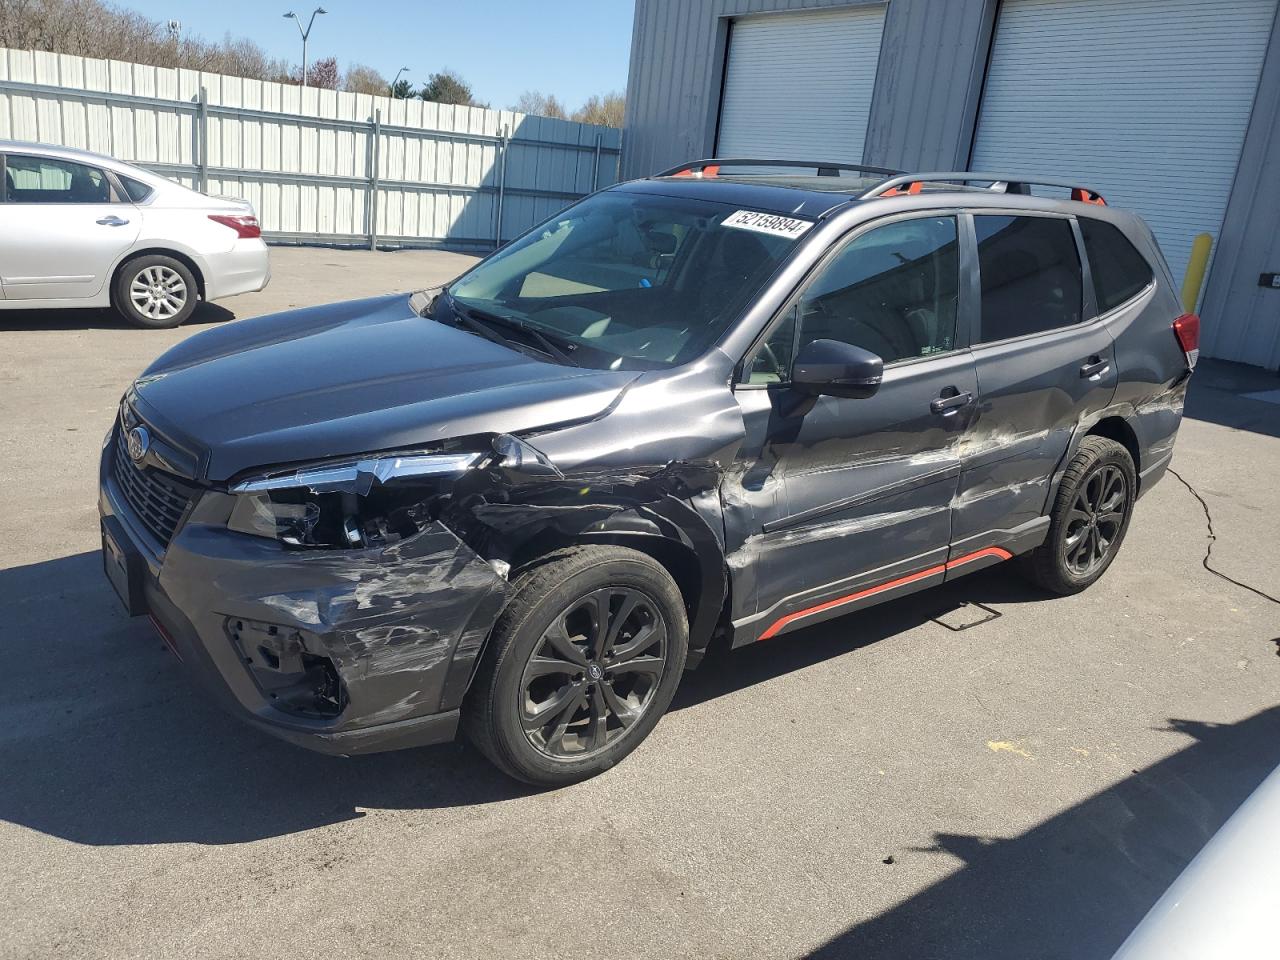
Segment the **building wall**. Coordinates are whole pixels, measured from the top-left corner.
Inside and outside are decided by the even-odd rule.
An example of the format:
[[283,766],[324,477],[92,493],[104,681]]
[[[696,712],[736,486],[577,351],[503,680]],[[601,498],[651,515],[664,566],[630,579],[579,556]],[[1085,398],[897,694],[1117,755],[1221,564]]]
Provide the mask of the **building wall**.
[[[888,7],[865,156],[847,160],[915,169],[966,166],[997,0],[893,0]],[[622,177],[642,177],[683,161],[712,155],[730,19],[741,15],[881,3],[885,0],[637,0],[632,43]]]
[[1200,308],[1203,319],[1202,348],[1206,355],[1280,370],[1280,291],[1258,286],[1260,273],[1280,272],[1280,14],[1273,27],[1256,99],[1236,178]]
[[[889,0],[866,146],[862,162],[912,170],[967,169],[999,0]],[[685,160],[712,156],[730,19],[737,16],[803,9],[858,5],[869,0],[636,0],[621,177],[642,177]],[[1280,291],[1258,287],[1259,273],[1280,271],[1280,17],[1273,28],[1252,118],[1201,305],[1206,355],[1280,369]]]

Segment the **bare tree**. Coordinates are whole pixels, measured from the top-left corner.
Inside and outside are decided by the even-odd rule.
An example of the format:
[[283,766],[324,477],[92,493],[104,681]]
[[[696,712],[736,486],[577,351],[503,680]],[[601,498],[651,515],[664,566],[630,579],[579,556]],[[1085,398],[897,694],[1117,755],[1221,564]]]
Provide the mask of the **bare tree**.
[[511,108],[514,111],[531,115],[549,117],[559,119],[568,119],[568,114],[562,103],[553,95],[548,95],[532,89],[524,92]]
[[389,91],[389,84],[385,77],[373,67],[361,64],[354,64],[348,67],[341,84],[342,89],[348,92],[381,96],[387,96]]
[[[306,84],[311,87],[334,90],[338,89],[340,73],[336,57],[329,57],[318,59],[308,65],[306,72]],[[287,82],[296,84],[302,82],[302,69],[299,65],[292,70]]]
[[602,95],[594,95],[588,99],[580,109],[574,112],[572,119],[581,123],[594,124],[617,128],[622,128],[625,109],[625,96],[617,91]]

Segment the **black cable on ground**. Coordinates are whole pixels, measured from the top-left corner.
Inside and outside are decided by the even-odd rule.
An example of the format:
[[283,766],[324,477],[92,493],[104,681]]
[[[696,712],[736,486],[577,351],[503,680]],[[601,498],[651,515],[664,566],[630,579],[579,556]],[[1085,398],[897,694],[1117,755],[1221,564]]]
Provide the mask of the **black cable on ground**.
[[1208,504],[1189,482],[1170,467],[1167,471],[1176,478],[1192,495],[1200,504],[1204,513],[1208,530],[1208,543],[1202,562],[1203,567],[1209,572],[1226,581],[1280,606],[1280,599],[1260,589],[1240,581],[1214,568],[1210,563],[1213,543],[1216,539],[1211,513]]

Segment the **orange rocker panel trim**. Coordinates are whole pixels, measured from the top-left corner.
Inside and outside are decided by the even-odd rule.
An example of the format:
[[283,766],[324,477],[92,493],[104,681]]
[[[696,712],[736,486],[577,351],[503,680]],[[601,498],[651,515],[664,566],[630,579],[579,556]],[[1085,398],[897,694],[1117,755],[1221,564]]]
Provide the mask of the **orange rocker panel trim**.
[[993,556],[1007,561],[1013,554],[1000,547],[989,547],[914,573],[788,614],[775,621],[758,639],[764,640],[774,636],[794,621],[886,591],[924,579],[985,557]]

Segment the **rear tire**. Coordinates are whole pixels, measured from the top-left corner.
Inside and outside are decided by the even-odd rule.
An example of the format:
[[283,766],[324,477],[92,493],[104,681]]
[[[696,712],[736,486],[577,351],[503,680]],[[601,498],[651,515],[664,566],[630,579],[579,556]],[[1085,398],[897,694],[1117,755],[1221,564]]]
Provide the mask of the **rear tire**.
[[618,763],[645,739],[670,704],[684,668],[688,646],[688,625],[681,593],[667,571],[648,555],[623,547],[592,545],[555,552],[517,578],[514,595],[496,623],[463,709],[463,730],[484,755],[509,776],[542,787],[562,786],[595,776]]
[[113,304],[118,313],[131,324],[142,328],[159,329],[176,327],[186,321],[194,310],[198,300],[198,286],[190,269],[177,259],[162,255],[152,254],[138,257],[125,263],[119,271],[113,286]]
[[1051,592],[1064,595],[1080,592],[1098,580],[1110,565],[1122,543],[1132,515],[1137,489],[1137,476],[1132,458],[1126,448],[1115,441],[1097,436],[1086,436],[1065,472],[1053,507],[1049,532],[1044,543],[1026,556],[1024,568],[1032,580]]

